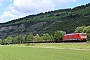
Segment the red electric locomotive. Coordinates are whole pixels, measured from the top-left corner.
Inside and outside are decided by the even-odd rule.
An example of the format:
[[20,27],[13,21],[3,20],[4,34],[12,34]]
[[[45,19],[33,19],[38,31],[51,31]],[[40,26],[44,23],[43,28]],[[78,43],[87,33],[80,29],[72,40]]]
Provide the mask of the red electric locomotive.
[[64,35],[63,40],[64,41],[81,41],[86,42],[87,38],[87,37],[86,33],[71,33],[73,34],[68,34]]

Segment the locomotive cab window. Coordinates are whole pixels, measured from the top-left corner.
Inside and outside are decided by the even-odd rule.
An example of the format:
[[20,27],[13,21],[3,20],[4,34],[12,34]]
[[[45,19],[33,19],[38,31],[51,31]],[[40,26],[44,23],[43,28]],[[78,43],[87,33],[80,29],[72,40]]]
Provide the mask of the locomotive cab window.
[[81,34],[81,36],[86,36],[86,34]]

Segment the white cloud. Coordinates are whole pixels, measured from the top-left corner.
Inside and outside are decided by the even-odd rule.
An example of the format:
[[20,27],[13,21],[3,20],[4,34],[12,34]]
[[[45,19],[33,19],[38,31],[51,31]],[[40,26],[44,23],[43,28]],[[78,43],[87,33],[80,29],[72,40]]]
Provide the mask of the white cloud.
[[[28,15],[28,14],[35,14],[35,13],[45,12],[45,11],[54,10],[56,7],[59,7],[59,8],[64,5],[64,6],[72,2],[76,2],[76,0],[13,0],[13,3],[11,4],[7,7],[9,11],[5,12],[0,16],[0,20],[6,20],[7,19],[7,20],[9,19],[11,20],[17,18]],[[0,0],[1,1],[1,0]],[[3,0],[2,1],[3,1]],[[10,1],[10,0],[9,0]],[[4,22],[4,21],[3,22]]]
[[15,8],[14,9],[24,13],[32,13],[30,14],[34,13],[43,12],[54,9],[55,7],[55,5],[51,2],[53,1],[43,0],[26,0],[28,1],[24,0],[14,0],[14,4],[11,6]]

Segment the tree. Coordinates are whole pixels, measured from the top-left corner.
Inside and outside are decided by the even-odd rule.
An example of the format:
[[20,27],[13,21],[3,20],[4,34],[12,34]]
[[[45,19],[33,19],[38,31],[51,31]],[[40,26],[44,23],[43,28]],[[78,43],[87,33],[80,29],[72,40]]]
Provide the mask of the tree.
[[55,32],[54,37],[55,41],[59,41],[62,40],[63,37],[65,33],[66,32],[62,31],[59,30]]
[[86,31],[88,38],[89,42],[90,40],[90,25],[89,27],[88,25],[86,30],[88,31]]
[[25,42],[32,42],[34,37],[32,34],[28,34],[30,35],[26,35],[25,40]]
[[37,42],[41,41],[41,36],[40,38],[39,34],[36,34],[34,37],[34,38],[33,42]]
[[18,36],[19,43],[24,43],[25,41],[25,36],[21,35]]
[[0,39],[0,43],[2,46],[2,39]]
[[53,41],[54,40],[54,36],[52,35],[50,35],[51,40]]
[[8,36],[5,40],[5,43],[8,44],[12,43],[13,39],[13,37],[12,36]]
[[19,36],[15,36],[13,42],[14,43],[24,43],[25,41],[25,36],[23,35],[17,35]]
[[14,43],[19,43],[19,41],[18,36],[15,36],[13,42]]
[[77,27],[75,30],[75,32],[83,32],[83,29],[86,27],[84,26],[80,27]]
[[42,39],[45,41],[49,41],[54,40],[53,36],[48,34],[48,33],[44,34],[43,33]]
[[88,27],[84,27],[82,30],[82,32],[85,32],[86,34]]

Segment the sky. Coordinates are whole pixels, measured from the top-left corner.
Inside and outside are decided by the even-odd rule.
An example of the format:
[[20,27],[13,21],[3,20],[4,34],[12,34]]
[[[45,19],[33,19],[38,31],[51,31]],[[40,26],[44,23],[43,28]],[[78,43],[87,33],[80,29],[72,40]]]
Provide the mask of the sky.
[[28,15],[37,14],[43,12],[45,12],[53,10],[64,9],[69,8],[73,8],[77,6],[84,5],[88,3],[90,3],[90,0],[0,0],[0,23],[8,22],[9,21],[20,18],[24,17]]

